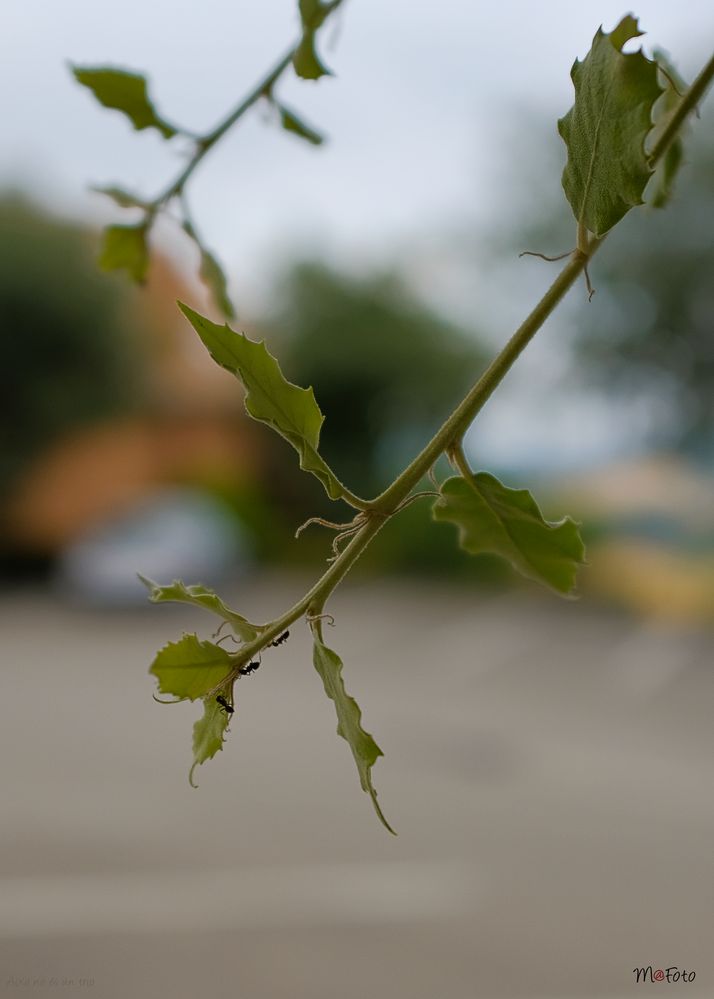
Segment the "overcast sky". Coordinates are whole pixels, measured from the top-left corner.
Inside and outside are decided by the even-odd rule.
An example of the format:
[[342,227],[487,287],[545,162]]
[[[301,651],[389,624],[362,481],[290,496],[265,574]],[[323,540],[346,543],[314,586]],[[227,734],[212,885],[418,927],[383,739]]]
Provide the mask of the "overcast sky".
[[[190,189],[190,199],[205,240],[226,264],[237,300],[254,307],[277,260],[316,246],[339,261],[381,262],[428,244],[433,237],[472,217],[475,230],[499,208],[507,194],[498,183],[514,108],[526,113],[547,106],[558,116],[573,103],[569,71],[574,57],[583,57],[600,22],[609,31],[628,9],[621,0],[480,3],[475,0],[347,0],[336,21],[323,31],[322,52],[337,76],[312,83],[286,78],[280,96],[330,138],[319,150],[267,124],[255,111],[209,156]],[[121,0],[0,0],[0,83],[3,105],[0,185],[21,185],[64,211],[102,221],[117,220],[121,212],[87,190],[90,183],[117,183],[150,196],[163,186],[180,165],[176,149],[151,133],[136,133],[120,114],[103,109],[71,79],[66,64],[116,65],[148,73],[154,101],[167,118],[201,131],[217,122],[295,38],[298,29],[295,0]],[[648,46],[662,46],[671,53],[685,78],[691,78],[707,57],[714,26],[714,6],[703,0],[643,0],[636,10]],[[528,184],[526,154],[522,182]]]

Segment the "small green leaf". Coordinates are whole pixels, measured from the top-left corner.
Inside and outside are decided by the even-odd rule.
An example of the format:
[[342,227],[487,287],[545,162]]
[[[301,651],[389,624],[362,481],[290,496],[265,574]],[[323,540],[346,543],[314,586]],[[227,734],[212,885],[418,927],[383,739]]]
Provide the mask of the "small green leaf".
[[147,239],[148,228],[146,222],[136,226],[109,226],[104,230],[102,247],[99,258],[99,265],[104,271],[126,270],[133,280],[141,284],[145,280],[149,262]]
[[459,529],[460,546],[472,554],[491,553],[507,559],[522,575],[545,584],[562,594],[572,594],[577,570],[584,560],[584,546],[575,523],[568,518],[554,525],[546,521],[529,491],[506,488],[495,476],[482,472],[471,476],[468,480],[460,476],[451,477],[444,482],[432,511],[434,520],[454,523]]
[[304,28],[316,30],[320,27],[328,16],[339,5],[339,0],[330,0],[330,2],[325,3],[320,0],[299,0],[299,10],[302,23]]
[[[665,90],[654,106],[654,127],[648,138],[648,147],[651,148],[665,128],[672,113],[688,88],[665,53],[656,49],[654,53],[660,72],[660,81]],[[653,207],[662,208],[671,200],[675,178],[683,162],[684,156],[684,148],[682,136],[686,127],[685,122],[679,133],[672,141],[657,165],[648,190],[648,201]]]
[[325,75],[331,75],[330,71],[324,66],[317,55],[315,45],[317,31],[329,15],[339,4],[340,0],[332,0],[326,3],[321,0],[299,0],[299,8],[303,31],[302,39],[293,56],[293,65],[298,76],[307,79],[316,80]]
[[302,121],[298,116],[283,105],[277,104],[280,114],[282,127],[288,131],[297,135],[314,145],[318,145],[322,144],[324,140],[324,136]]
[[376,761],[383,753],[374,740],[361,726],[361,711],[355,700],[347,694],[342,676],[343,663],[334,651],[325,646],[316,634],[315,638],[313,660],[315,668],[322,679],[326,695],[334,702],[338,720],[337,733],[348,742],[357,766],[362,789],[369,794],[376,812],[383,825],[392,833],[396,835],[383,814],[377,800],[377,795],[371,780],[371,769]]
[[160,692],[173,695],[177,698],[195,700],[203,696],[218,685],[232,671],[233,661],[226,651],[213,643],[199,640],[195,634],[186,634],[180,641],[168,643],[158,653],[153,662],[149,672],[158,678]]
[[149,590],[149,598],[153,603],[168,602],[182,602],[199,606],[212,612],[229,623],[237,635],[245,642],[253,641],[260,633],[261,629],[250,623],[242,616],[231,609],[210,589],[201,584],[187,585],[180,580],[174,580],[171,584],[162,586],[138,573],[139,578]]
[[75,67],[71,69],[78,82],[91,90],[96,98],[103,106],[120,111],[130,119],[136,130],[155,128],[167,139],[177,135],[177,130],[163,119],[156,111],[148,95],[146,78],[142,75],[122,70],[103,67]]
[[631,207],[642,204],[644,190],[652,171],[645,153],[645,139],[652,126],[653,105],[662,92],[657,77],[657,64],[645,57],[641,51],[625,54],[620,50],[627,40],[640,34],[636,19],[629,15],[608,35],[600,28],[594,38],[590,52],[582,62],[576,60],[570,73],[575,89],[575,105],[558,123],[558,129],[567,146],[568,158],[562,179],[563,187],[578,224],[600,237],[620,220]]
[[200,263],[199,276],[210,292],[217,307],[226,317],[231,318],[235,317],[235,311],[228,295],[227,286],[227,280],[221,267],[214,255],[204,246],[189,218],[183,218],[182,227],[186,233],[194,242],[200,252]]
[[139,197],[116,186],[102,187],[96,186],[91,189],[98,193],[103,194],[111,198],[119,207],[126,208],[141,208],[146,210],[148,206],[147,202]]
[[316,36],[316,31],[306,29],[301,40],[293,56],[293,64],[296,74],[303,79],[316,80],[324,76],[332,75],[331,71],[322,63],[317,54],[315,46]]
[[235,317],[235,311],[228,295],[226,277],[219,263],[212,253],[204,248],[201,248],[201,262],[199,274],[202,280],[209,290],[218,309],[227,317],[231,318]]
[[267,350],[263,341],[256,342],[224,325],[220,326],[203,317],[180,302],[179,306],[192,325],[215,361],[239,378],[246,388],[245,407],[250,416],[269,425],[288,441],[300,455],[300,468],[314,474],[322,483],[329,497],[337,500],[343,493],[343,487],[318,453],[320,431],[324,418],[316,402],[312,388],[305,389],[288,382],[282,373],[276,360]]
[[189,781],[193,787],[197,786],[192,779],[196,767],[215,756],[218,751],[222,750],[225,736],[231,717],[217,702],[215,696],[204,699],[204,714],[193,726],[193,749],[194,761],[189,774]]

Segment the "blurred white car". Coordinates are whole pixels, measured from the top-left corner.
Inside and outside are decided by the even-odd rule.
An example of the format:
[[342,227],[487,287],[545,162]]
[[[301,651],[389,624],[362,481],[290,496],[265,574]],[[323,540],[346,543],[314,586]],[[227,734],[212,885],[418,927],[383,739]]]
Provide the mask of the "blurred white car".
[[217,499],[199,490],[191,488],[171,488],[155,493],[119,517],[89,531],[65,550],[59,558],[54,581],[69,596],[87,603],[122,605],[144,603],[147,599],[147,590],[137,577],[137,572],[162,584],[179,577],[189,583],[200,582],[214,587],[227,579],[234,580],[246,572],[250,564],[251,543],[234,515]]

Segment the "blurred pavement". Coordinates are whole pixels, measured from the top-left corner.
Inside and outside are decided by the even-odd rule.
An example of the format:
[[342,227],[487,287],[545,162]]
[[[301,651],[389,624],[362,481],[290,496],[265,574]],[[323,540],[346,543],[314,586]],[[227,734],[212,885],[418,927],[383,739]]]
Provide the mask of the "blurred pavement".
[[[713,663],[711,634],[657,627],[553,597],[496,596],[455,588],[355,580],[336,593],[330,608],[338,623],[325,637],[344,659],[347,687],[362,706],[364,724],[387,754],[372,771],[381,804],[400,836],[392,839],[377,823],[312,666],[305,627],[294,627],[286,645],[265,656],[260,673],[239,683],[231,735],[223,753],[197,771],[198,791],[189,787],[191,727],[199,707],[156,705],[146,668],[158,647],[187,628],[208,638],[214,626],[211,616],[179,606],[98,613],[60,605],[47,596],[28,593],[3,597],[0,726],[4,770],[0,870],[0,995],[87,994],[96,998],[246,999],[561,999],[647,995],[654,985],[634,985],[633,967],[694,969],[696,981],[668,987],[693,999],[714,995],[711,941],[714,920],[712,754]],[[302,593],[302,579],[260,576],[233,598],[236,608],[260,621],[280,612]]]

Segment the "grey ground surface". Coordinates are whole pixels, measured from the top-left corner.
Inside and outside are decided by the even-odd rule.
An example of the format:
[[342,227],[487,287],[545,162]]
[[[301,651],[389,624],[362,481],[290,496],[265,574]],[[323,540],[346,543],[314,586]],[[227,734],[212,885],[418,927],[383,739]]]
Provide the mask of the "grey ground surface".
[[[386,752],[373,771],[381,803],[400,835],[392,839],[375,821],[310,660],[304,627],[238,686],[239,701],[227,750],[198,771],[199,791],[187,782],[194,706],[155,705],[146,666],[159,646],[186,628],[210,636],[210,617],[180,606],[100,613],[63,606],[40,594],[5,596],[0,603],[2,638],[2,851],[0,855],[0,994],[189,999],[200,996],[243,999],[546,999],[623,997],[661,990],[700,999],[714,995],[714,892],[711,716],[714,688],[711,635],[657,627],[552,597],[496,596],[444,586],[356,581],[337,593],[332,606],[339,625],[325,634],[344,659],[348,687],[363,707],[365,724]],[[302,592],[299,578],[263,578],[235,597],[239,609],[262,620],[282,610]],[[649,964],[697,971],[688,985],[635,985],[632,968]]]

